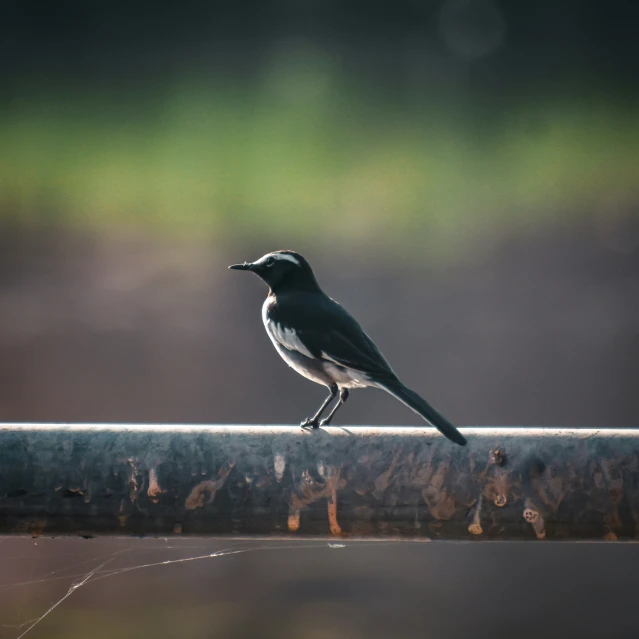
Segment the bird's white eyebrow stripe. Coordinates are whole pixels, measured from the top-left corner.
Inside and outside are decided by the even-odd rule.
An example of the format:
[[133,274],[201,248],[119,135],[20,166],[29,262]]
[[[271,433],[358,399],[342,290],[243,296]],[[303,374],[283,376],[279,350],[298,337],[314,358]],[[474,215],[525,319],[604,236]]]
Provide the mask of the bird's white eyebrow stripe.
[[300,266],[300,261],[291,254],[281,253],[276,253],[272,254],[268,254],[265,258],[272,257],[278,260],[287,260],[293,263],[298,266]]

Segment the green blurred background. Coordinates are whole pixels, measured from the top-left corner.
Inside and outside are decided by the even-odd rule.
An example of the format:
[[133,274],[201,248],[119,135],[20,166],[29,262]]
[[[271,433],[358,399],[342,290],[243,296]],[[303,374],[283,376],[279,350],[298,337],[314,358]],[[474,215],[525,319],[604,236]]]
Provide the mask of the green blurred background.
[[[627,2],[448,0],[357,1],[163,2],[5,0],[0,25],[0,420],[298,423],[321,402],[325,391],[286,369],[260,326],[263,284],[225,267],[279,248],[293,248],[309,258],[324,289],[354,313],[403,379],[459,425],[636,426],[639,412],[639,168],[638,7]],[[464,552],[409,546],[384,550],[362,548],[342,561],[310,551],[284,554],[274,567],[258,554],[244,556],[223,573],[197,562],[159,569],[154,585],[176,579],[144,599],[144,619],[126,612],[118,591],[147,592],[150,576],[140,570],[106,579],[74,596],[31,633],[33,637],[108,636],[179,636],[170,623],[156,624],[158,609],[174,620],[189,611],[188,637],[421,637],[432,627],[438,637],[460,637],[500,623],[523,639],[570,626],[579,637],[630,637],[639,630],[624,588],[587,598],[638,573],[633,550],[619,550],[614,565],[602,550],[596,571],[588,568],[592,552],[491,548]],[[71,562],[90,569],[114,554],[107,539],[86,547],[50,544],[37,551],[8,540],[0,546],[7,587],[0,596],[0,636],[17,637],[16,626],[42,612],[72,584]],[[418,424],[419,419],[385,394],[358,390],[340,414],[341,423]],[[15,584],[63,568],[62,593],[45,583],[22,590]],[[212,596],[191,609],[183,594],[185,582]],[[228,626],[216,626],[207,606],[228,611]],[[251,622],[246,613],[265,590],[270,594]],[[144,549],[132,545],[120,549],[135,562]],[[572,589],[569,601],[548,586]],[[499,566],[499,578],[475,587]],[[425,506],[422,525],[433,522]],[[157,545],[144,548],[164,557]]]
[[606,218],[637,202],[637,100],[633,76],[637,55],[628,21],[636,22],[634,9],[547,2],[501,6],[489,0],[412,1],[395,3],[319,2],[207,3],[192,0],[183,4],[114,2],[91,9],[76,1],[54,8],[38,2],[11,2],[3,26],[5,89],[0,116],[0,190],[2,220],[31,227],[52,224],[100,231],[134,230],[192,236],[286,239],[303,243],[310,234],[318,241],[366,247],[372,240],[392,244],[394,249],[433,250],[453,241],[474,245],[488,235],[564,219]]

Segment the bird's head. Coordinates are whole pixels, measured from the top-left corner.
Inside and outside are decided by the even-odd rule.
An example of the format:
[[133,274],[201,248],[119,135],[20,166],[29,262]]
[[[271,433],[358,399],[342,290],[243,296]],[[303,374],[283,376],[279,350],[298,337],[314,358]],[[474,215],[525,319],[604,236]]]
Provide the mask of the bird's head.
[[235,264],[228,267],[230,269],[251,271],[260,277],[275,292],[286,289],[297,290],[315,290],[319,289],[312,270],[306,259],[298,253],[290,250],[281,250],[269,253],[252,263]]

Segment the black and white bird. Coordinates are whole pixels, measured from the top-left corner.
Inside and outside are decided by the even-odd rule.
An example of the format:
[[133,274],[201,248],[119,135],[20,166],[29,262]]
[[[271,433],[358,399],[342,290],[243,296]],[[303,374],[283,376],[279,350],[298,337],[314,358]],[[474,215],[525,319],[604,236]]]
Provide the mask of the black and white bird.
[[[231,265],[229,269],[252,271],[271,288],[262,308],[262,318],[266,331],[278,352],[288,365],[305,377],[328,388],[330,393],[315,415],[303,421],[301,426],[317,428],[330,423],[339,407],[349,398],[349,389],[369,387],[382,389],[396,398],[437,428],[447,438],[463,447],[467,440],[451,423],[416,393],[405,386],[399,379],[376,346],[352,316],[339,304],[322,291],[308,262],[298,253],[287,249],[266,254],[255,262]],[[320,421],[321,416],[339,392],[339,399],[327,417]]]

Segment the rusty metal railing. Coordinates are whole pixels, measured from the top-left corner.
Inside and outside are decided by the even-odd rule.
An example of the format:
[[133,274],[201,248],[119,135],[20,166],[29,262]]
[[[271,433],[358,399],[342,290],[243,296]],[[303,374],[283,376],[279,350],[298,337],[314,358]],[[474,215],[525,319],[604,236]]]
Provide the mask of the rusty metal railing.
[[472,540],[636,540],[639,536],[639,429],[464,428],[469,444],[464,448],[455,446],[428,427],[329,427],[310,431],[291,426],[223,425],[212,426],[51,424],[0,424],[0,534],[61,535],[174,535],[349,538],[382,538]]

